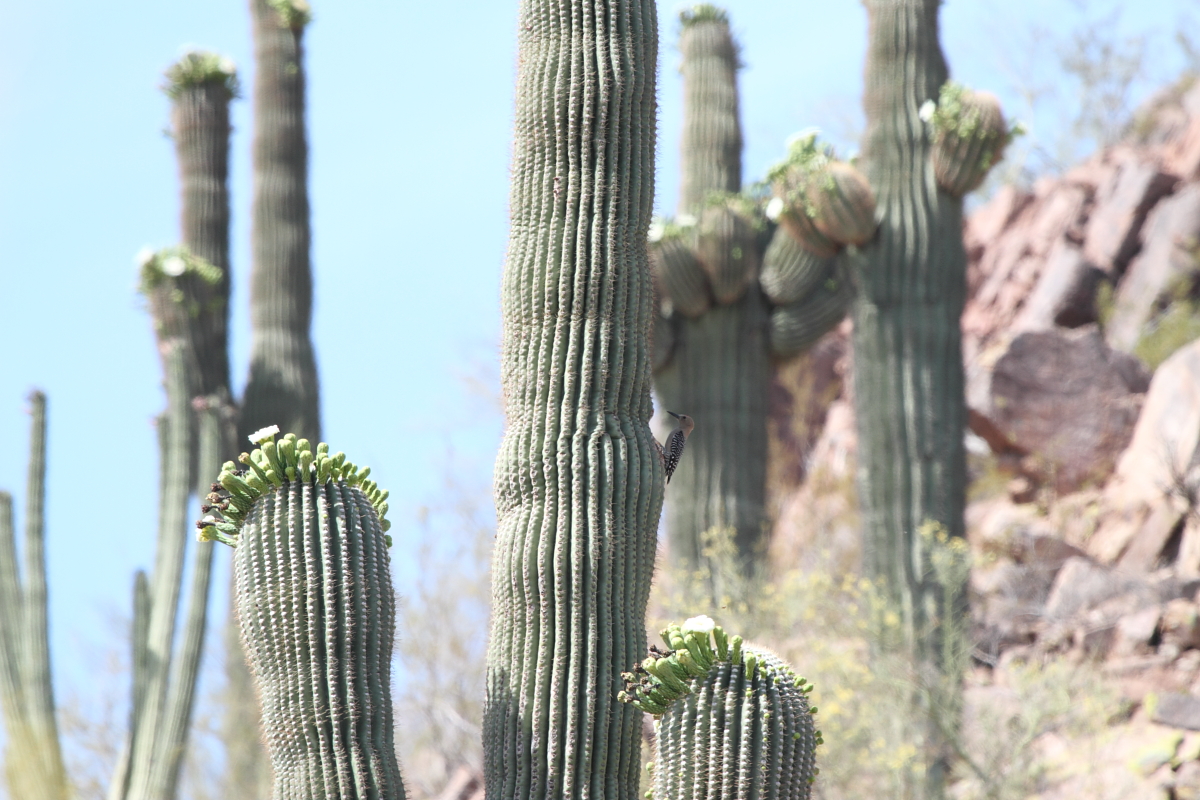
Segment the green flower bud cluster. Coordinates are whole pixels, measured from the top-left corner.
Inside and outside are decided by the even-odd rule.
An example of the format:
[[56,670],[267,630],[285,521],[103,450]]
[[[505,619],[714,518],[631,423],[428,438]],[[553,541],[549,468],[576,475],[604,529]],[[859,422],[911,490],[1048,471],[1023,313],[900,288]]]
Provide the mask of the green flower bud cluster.
[[[205,516],[197,522],[200,541],[219,541],[234,547],[242,526],[257,500],[287,483],[304,480],[320,485],[337,482],[360,489],[370,502],[379,518],[383,531],[390,530],[390,522],[386,519],[388,492],[369,479],[370,467],[360,467],[347,460],[345,452],[330,454],[327,443],[319,443],[314,452],[309,441],[289,433],[276,443],[277,426],[271,426],[253,434],[248,438],[259,447],[238,457],[239,467],[231,460],[225,463],[201,511]],[[391,547],[391,536],[385,536],[386,544]]]
[[680,12],[680,20],[684,27],[694,24],[705,22],[728,22],[728,15],[725,10],[710,4],[698,4]]
[[868,181],[853,165],[838,160],[831,146],[819,142],[815,129],[799,133],[790,141],[787,157],[768,171],[768,180],[776,195],[766,208],[768,218],[778,221],[797,241],[819,257],[827,258],[836,254],[843,245],[862,245],[872,237],[877,227],[875,219],[876,201]]
[[650,648],[650,655],[632,672],[622,674],[628,687],[618,697],[655,717],[656,743],[653,797],[657,800],[721,800],[733,797],[773,797],[779,800],[808,800],[817,773],[815,754],[824,739],[813,723],[817,709],[808,705],[813,686],[770,651],[744,644],[740,636],[730,636],[705,615],[669,626],[661,633],[670,650]]
[[998,99],[991,93],[972,90],[961,84],[951,81],[941,87],[937,102],[928,99],[919,110],[920,117],[931,128],[934,144],[932,155],[937,184],[952,195],[961,197],[981,184],[989,171],[1003,156],[1005,150],[1014,138],[1025,131],[1019,123],[1010,125],[1006,122]]
[[188,51],[164,73],[167,80],[164,91],[170,98],[175,99],[190,87],[211,84],[223,87],[229,99],[238,97],[239,87],[235,63],[227,57],[207,51]]
[[[140,269],[138,290],[143,294],[148,295],[168,281],[187,275],[194,275],[206,284],[216,286],[222,280],[223,271],[203,258],[194,254],[184,244],[153,251],[148,248],[141,251],[136,258]],[[183,302],[184,298],[183,292],[176,288],[170,298],[176,302]]]
[[269,6],[279,14],[283,26],[293,30],[303,29],[312,19],[312,9],[307,0],[267,0]]
[[[618,699],[655,716],[665,713],[673,701],[694,692],[693,680],[707,676],[717,663],[742,666],[747,683],[754,681],[766,661],[764,652],[752,646],[745,648],[742,636],[730,636],[705,615],[687,620],[682,624],[672,623],[660,632],[668,651],[651,644],[650,655],[635,667],[634,671],[621,673],[627,689],[618,693]],[[815,686],[784,665],[783,670],[804,695],[810,694]],[[815,714],[818,709],[810,708],[808,713]],[[816,735],[819,741],[822,735],[817,730]]]

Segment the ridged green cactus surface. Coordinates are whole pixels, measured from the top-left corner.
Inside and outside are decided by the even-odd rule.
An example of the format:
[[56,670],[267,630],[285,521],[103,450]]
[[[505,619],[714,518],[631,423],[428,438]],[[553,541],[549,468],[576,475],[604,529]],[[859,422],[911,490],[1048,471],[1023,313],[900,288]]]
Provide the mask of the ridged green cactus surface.
[[313,450],[308,441],[289,434],[276,443],[273,428],[258,432],[259,448],[240,457],[241,469],[229,461],[222,469],[200,522],[201,538],[233,544],[237,607],[245,649],[262,702],[264,733],[274,772],[274,799],[334,798],[400,800],[405,794],[394,747],[390,685],[395,609],[388,554],[387,494],[368,479],[370,470],[348,462],[342,452],[331,456],[323,443]]
[[662,631],[668,650],[651,648],[651,654],[625,676],[627,688],[619,698],[655,715],[656,744],[652,792],[654,800],[801,800],[810,796],[817,773],[815,754],[823,739],[813,723],[817,709],[808,705],[812,685],[770,651],[744,644],[740,636],[730,637],[707,617],[697,617]]
[[46,396],[37,390],[30,395],[32,426],[24,525],[24,570],[18,567],[11,497],[7,492],[0,492],[0,702],[6,734],[4,767],[7,787],[12,800],[67,800],[69,785],[58,735],[49,646],[44,513],[46,466]]
[[1019,128],[1008,128],[997,97],[989,92],[976,92],[954,82],[948,82],[940,88],[937,102],[926,101],[918,113],[932,127],[934,144],[932,154],[935,178],[942,189],[955,197],[961,197],[978,187],[991,169],[1002,157],[1006,147]]
[[648,424],[651,415],[649,342],[654,302],[646,243],[653,199],[656,107],[657,19],[653,0],[525,0],[520,4],[509,248],[502,280],[502,378],[507,426],[495,467],[497,534],[492,566],[493,597],[483,730],[486,789],[489,800],[633,797],[637,791],[640,761],[640,714],[616,700],[621,670],[645,649],[645,622],[665,476]]
[[308,146],[305,126],[306,98],[303,35],[311,12],[305,0],[251,0],[257,68],[254,93],[255,114],[253,219],[251,233],[253,261],[250,290],[252,337],[249,371],[238,428],[242,436],[273,423],[317,441],[321,435],[318,376],[311,334],[313,283],[310,250],[311,236],[308,188]]
[[[742,146],[737,75],[740,64],[727,13],[706,3],[682,11],[680,42],[684,88],[684,130],[681,151],[682,182],[677,217],[656,223],[650,234],[661,317],[655,328],[655,385],[663,406],[691,416],[697,424],[666,497],[668,549],[672,565],[688,573],[729,574],[728,565],[718,563],[704,543],[707,533],[733,528],[739,568],[751,568],[764,555],[767,529],[766,499],[767,417],[772,355],[790,357],[834,326],[845,314],[847,297],[821,290],[831,268],[825,257],[811,254],[777,230],[767,246],[770,230],[758,202],[741,194]],[[772,328],[772,314],[785,314],[789,333],[803,328],[804,336],[777,337]],[[711,597],[719,601],[723,592],[714,576],[708,586]]]

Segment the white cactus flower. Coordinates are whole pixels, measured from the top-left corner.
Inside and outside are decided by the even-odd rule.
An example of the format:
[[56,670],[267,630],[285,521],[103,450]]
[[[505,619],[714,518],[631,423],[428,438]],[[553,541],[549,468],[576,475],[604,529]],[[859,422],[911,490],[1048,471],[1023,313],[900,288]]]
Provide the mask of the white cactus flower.
[[162,272],[166,275],[172,277],[178,277],[184,274],[186,270],[186,263],[183,258],[177,255],[173,255],[163,260],[161,267]]
[[681,628],[684,633],[692,632],[706,635],[711,634],[716,626],[715,621],[710,617],[706,615],[702,615],[690,618],[681,625]]
[[658,242],[662,239],[665,232],[665,223],[659,218],[655,218],[650,225],[648,232],[648,238],[649,242],[654,243]]
[[257,445],[273,439],[278,434],[280,430],[277,425],[271,425],[254,432],[248,436],[250,442]]
[[777,221],[781,215],[784,209],[784,201],[778,197],[773,197],[767,204],[765,211],[767,218],[773,222]]
[[921,120],[927,123],[931,121],[936,109],[936,104],[932,99],[928,99],[920,106],[918,114]]

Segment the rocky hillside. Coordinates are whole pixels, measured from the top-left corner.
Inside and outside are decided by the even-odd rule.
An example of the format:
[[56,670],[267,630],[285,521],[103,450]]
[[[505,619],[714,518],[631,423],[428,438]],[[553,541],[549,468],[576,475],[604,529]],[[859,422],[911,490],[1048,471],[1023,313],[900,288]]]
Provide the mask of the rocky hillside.
[[[1122,712],[1076,741],[1063,729],[1038,733],[1035,745],[1045,762],[1039,797],[1200,798],[1200,296],[1200,86],[1186,80],[1146,105],[1126,142],[1099,153],[1059,178],[1041,180],[1029,192],[1006,186],[970,217],[964,229],[969,256],[969,299],[963,320],[974,485],[967,521],[976,564],[971,581],[976,645],[967,716],[977,726],[1008,695],[1020,665],[1056,663],[1090,669],[1121,701]],[[849,368],[845,329],[831,334],[798,373],[782,375],[773,426],[781,461],[806,451],[796,489],[778,492],[779,518],[774,545],[784,563],[800,563],[816,550],[850,566],[859,554],[853,494],[854,423],[841,377]],[[773,472],[781,490],[791,486],[781,467]]]

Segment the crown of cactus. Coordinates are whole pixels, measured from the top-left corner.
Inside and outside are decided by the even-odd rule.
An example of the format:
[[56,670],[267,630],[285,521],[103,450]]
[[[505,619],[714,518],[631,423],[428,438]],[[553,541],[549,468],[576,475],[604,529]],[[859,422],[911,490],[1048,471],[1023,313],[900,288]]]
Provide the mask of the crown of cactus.
[[237,97],[239,88],[235,63],[229,58],[209,51],[188,51],[165,72],[167,82],[163,89],[170,98],[177,99],[189,87],[213,85],[223,88],[226,100]]
[[239,458],[246,470],[225,463],[200,523],[201,537],[235,545],[236,601],[244,648],[262,702],[264,735],[273,768],[275,800],[346,797],[404,798],[404,790],[394,747],[390,679],[394,624],[394,599],[387,548],[386,494],[368,479],[369,469],[349,463],[342,452],[331,456],[325,443],[313,450],[307,441],[288,434],[276,443],[274,426],[252,435],[259,447]]
[[[289,432],[278,443],[273,439],[279,430],[275,425],[250,434],[250,442],[260,444],[252,452],[239,455],[240,468],[232,461],[225,462],[202,511],[205,515],[197,524],[201,541],[219,541],[236,547],[238,536],[257,500],[270,494],[279,503],[288,490],[283,484],[312,484],[320,486],[334,482],[359,491],[372,507],[383,533],[390,529],[390,522],[386,519],[388,492],[369,479],[370,467],[360,467],[347,460],[343,451],[330,456],[328,444],[320,442],[314,452],[309,441]],[[385,536],[388,545],[392,545],[390,536]]]
[[832,257],[844,245],[861,245],[872,237],[876,228],[874,194],[866,178],[852,165],[837,160],[833,148],[819,142],[816,132],[806,131],[793,138],[786,158],[771,169],[767,175],[776,196],[767,207],[767,216],[777,221],[803,245],[820,257]]
[[741,636],[729,636],[706,615],[668,626],[661,634],[669,649],[650,648],[650,655],[631,672],[623,673],[627,688],[617,696],[656,717],[656,755],[653,796],[659,800],[691,800],[743,797],[807,798],[817,772],[814,753],[823,740],[812,719],[818,709],[809,706],[808,697],[814,687],[771,652],[744,644]]
[[937,103],[926,101],[920,109],[920,116],[933,130],[932,160],[938,185],[952,196],[961,197],[979,186],[993,166],[1002,158],[1005,148],[1022,130],[1019,124],[1009,127],[1004,118],[998,97],[988,92],[975,91],[950,80],[941,87]]

